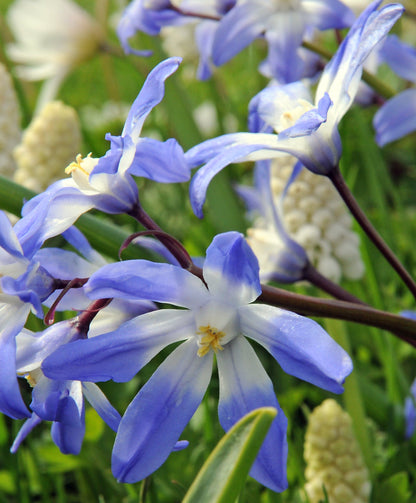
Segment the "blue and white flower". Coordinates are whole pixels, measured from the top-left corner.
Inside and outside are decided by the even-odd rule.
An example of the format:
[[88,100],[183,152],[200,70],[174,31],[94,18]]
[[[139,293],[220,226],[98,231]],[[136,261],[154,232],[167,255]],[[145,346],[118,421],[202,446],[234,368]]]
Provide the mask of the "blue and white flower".
[[219,418],[225,431],[249,411],[262,406],[274,406],[278,412],[251,471],[252,476],[275,492],[286,489],[287,421],[277,401],[272,384],[246,337],[253,339],[268,350],[286,372],[335,393],[343,392],[342,383],[353,367],[350,358],[317,323],[306,318],[272,306],[253,303],[261,293],[258,261],[240,233],[230,232],[216,236],[207,251],[202,279],[175,265],[155,263],[144,260],[134,260],[107,265],[92,276],[86,286],[89,297],[98,298],[147,299],[187,309],[165,309],[145,314],[126,322],[114,331],[91,339],[73,342],[62,347],[45,359],[42,366],[44,374],[53,379],[73,379],[96,382],[112,379],[118,382],[128,381],[162,349],[173,343],[183,341],[160,366],[129,405],[120,423],[113,451],[112,463],[114,475],[122,482],[134,482],[142,479],[154,471],[165,461],[202,399],[209,383],[215,352],[220,382]]
[[[377,10],[382,0],[374,0],[356,21],[331,61],[327,64],[319,82],[313,105],[308,97],[309,92],[302,83],[292,83],[285,86],[275,85],[266,88],[253,99],[251,105],[251,115],[257,115],[256,124],[263,124],[263,129],[255,128],[256,133],[237,133],[225,135],[205,142],[190,149],[185,155],[191,167],[205,164],[194,176],[191,183],[191,201],[195,214],[201,218],[207,188],[212,178],[228,164],[250,160],[270,159],[288,153],[298,158],[305,167],[318,174],[327,175],[338,165],[342,150],[341,139],[338,130],[338,124],[351,105],[359,85],[364,61],[376,45],[380,42],[403,12],[403,7],[398,4],[387,5]],[[268,133],[273,128],[278,134]]]
[[149,75],[131,108],[121,135],[116,137],[109,134],[105,137],[111,142],[111,147],[103,157],[97,158],[78,156],[77,161],[67,168],[67,172],[71,174],[73,178],[57,181],[46,190],[26,203],[22,212],[23,217],[19,223],[19,232],[25,235],[27,241],[42,242],[65,231],[84,213],[93,208],[109,213],[129,213],[139,205],[137,184],[132,175],[144,177],[162,183],[186,182],[190,177],[190,169],[186,163],[182,149],[175,139],[170,139],[164,142],[140,137],[143,123],[153,108],[164,98],[164,81],[176,71],[180,63],[180,58],[170,58],[157,65]]

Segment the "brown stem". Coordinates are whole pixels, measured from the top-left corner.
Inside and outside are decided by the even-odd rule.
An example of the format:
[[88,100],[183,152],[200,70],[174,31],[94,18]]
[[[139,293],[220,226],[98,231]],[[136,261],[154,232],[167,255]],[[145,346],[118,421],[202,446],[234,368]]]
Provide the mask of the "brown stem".
[[377,231],[373,226],[363,211],[359,206],[345,182],[337,165],[328,175],[329,180],[330,179],[354,217],[370,239],[398,274],[416,299],[416,283],[402,264]]

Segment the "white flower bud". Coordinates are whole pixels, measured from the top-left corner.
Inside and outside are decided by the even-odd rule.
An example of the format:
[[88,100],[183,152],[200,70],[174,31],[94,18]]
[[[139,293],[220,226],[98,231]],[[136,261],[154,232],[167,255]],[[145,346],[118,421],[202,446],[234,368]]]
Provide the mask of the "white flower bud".
[[45,189],[56,180],[64,177],[64,171],[67,165],[73,160],[80,149],[81,136],[80,127],[77,115],[74,109],[59,102],[49,102],[35,118],[23,134],[22,142],[14,149],[14,157],[18,167],[14,176],[15,181],[35,191],[41,191]]
[[12,153],[15,146],[19,143],[21,135],[20,120],[20,113],[19,106],[13,85],[12,80],[5,67],[0,62],[0,174],[6,177],[11,178],[15,169],[15,162]]
[[371,490],[369,475],[353,431],[350,416],[332,399],[327,399],[311,413],[305,437],[304,455],[307,466],[305,472],[306,481],[305,490],[311,503],[317,503],[324,499],[323,486],[325,487],[330,503],[368,503]]

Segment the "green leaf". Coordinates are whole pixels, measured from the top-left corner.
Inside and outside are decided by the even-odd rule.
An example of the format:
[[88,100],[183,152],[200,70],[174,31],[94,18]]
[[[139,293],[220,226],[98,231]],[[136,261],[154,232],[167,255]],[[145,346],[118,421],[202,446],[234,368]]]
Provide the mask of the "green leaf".
[[380,485],[375,487],[373,491],[372,500],[378,503],[407,503],[411,496],[409,488],[409,479],[408,474],[404,472],[397,473],[381,483]]
[[183,503],[229,503],[234,501],[238,496],[243,486],[251,466],[254,461],[272,422],[277,413],[276,409],[269,407],[264,407],[253,411],[242,418],[221,440],[204,464],[184,498]]

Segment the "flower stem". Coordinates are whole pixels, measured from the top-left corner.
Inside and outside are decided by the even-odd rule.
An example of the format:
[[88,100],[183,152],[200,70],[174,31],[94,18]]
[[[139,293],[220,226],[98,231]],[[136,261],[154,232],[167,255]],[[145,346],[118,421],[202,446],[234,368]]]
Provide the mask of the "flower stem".
[[309,282],[320,289],[337,299],[346,301],[351,302],[357,304],[365,304],[365,303],[346,290],[341,287],[330,280],[318,272],[316,268],[309,262],[308,262],[303,271],[303,279]]
[[401,339],[416,347],[416,321],[404,317],[379,310],[363,304],[356,304],[342,300],[324,299],[293,293],[279,288],[262,285],[262,293],[258,299],[259,301],[294,311],[300,314],[308,316],[315,316],[338,319],[346,321],[350,321],[387,330],[392,332]]
[[344,180],[338,166],[328,174],[328,178],[330,179],[352,214],[369,238],[382,254],[401,278],[416,300],[416,283],[405,268],[374,227],[356,201]]
[[192,260],[182,245],[179,244],[177,240],[162,230],[145,211],[140,205],[138,205],[128,213],[148,230],[156,231],[155,236],[174,256],[178,261],[181,267],[188,270],[191,270],[193,266]]

